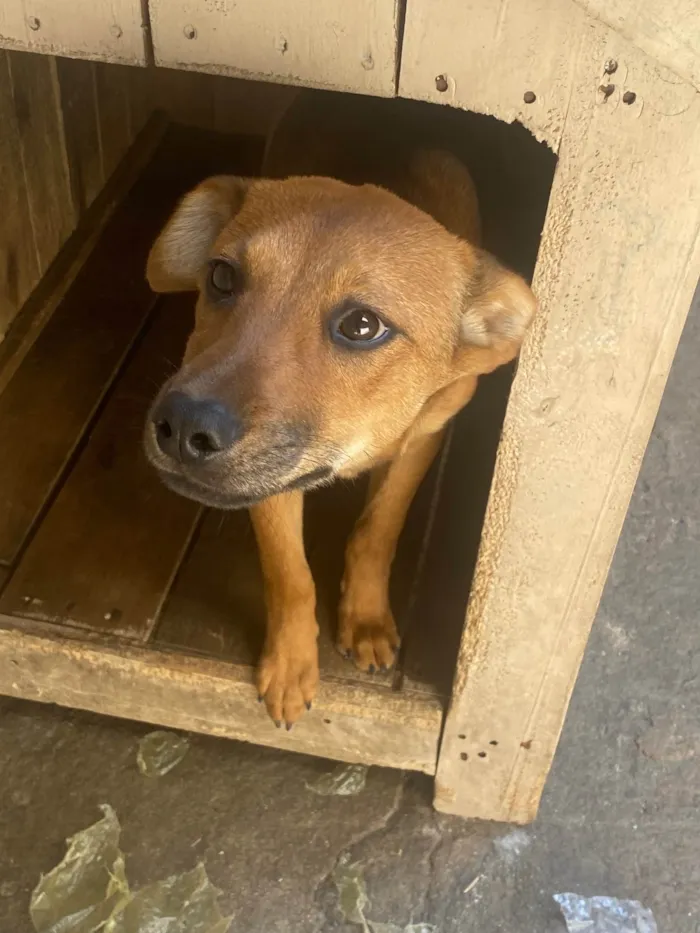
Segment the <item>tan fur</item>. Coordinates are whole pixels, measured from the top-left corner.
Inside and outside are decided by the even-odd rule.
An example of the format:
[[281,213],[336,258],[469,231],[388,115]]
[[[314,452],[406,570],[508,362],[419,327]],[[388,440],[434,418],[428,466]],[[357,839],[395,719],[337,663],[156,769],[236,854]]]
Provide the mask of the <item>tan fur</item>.
[[[195,467],[173,467],[158,450],[151,425],[146,432],[146,453],[168,480],[192,484],[195,498],[224,505],[241,495],[255,502],[251,509],[266,583],[269,631],[258,677],[259,690],[275,722],[292,724],[314,697],[318,676],[314,585],[302,550],[302,491],[289,491],[292,484],[318,467],[331,468],[333,476],[350,477],[374,469],[367,506],[348,545],[337,644],[363,671],[391,666],[399,641],[388,599],[389,575],[398,537],[412,498],[439,447],[446,422],[472,397],[479,376],[514,358],[534,312],[536,303],[526,283],[479,249],[479,218],[473,184],[464,166],[450,153],[421,149],[405,160],[391,191],[371,184],[354,185],[332,178],[334,146],[319,135],[319,175],[312,174],[280,180],[209,179],[184,198],[154,245],[148,264],[148,279],[157,291],[200,288],[195,325],[181,369],[160,394],[175,389],[200,398],[216,398],[241,415],[247,430],[225,456]],[[374,350],[345,350],[332,344],[324,323],[331,309],[349,296],[383,312],[400,331],[393,340]],[[243,263],[246,283],[231,309],[212,306],[203,283],[209,259],[230,257]],[[302,424],[309,437],[297,462],[279,466],[275,457],[288,426]],[[294,108],[279,131],[280,147],[294,153]],[[313,142],[305,137],[303,159],[308,161]]]

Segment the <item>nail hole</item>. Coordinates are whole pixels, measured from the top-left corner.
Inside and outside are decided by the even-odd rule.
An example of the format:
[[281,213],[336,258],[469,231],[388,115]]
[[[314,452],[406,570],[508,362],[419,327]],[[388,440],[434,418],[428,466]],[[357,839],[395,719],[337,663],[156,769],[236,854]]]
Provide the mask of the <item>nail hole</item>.
[[526,750],[530,750],[532,745],[532,740],[529,739],[520,743],[522,748]]
[[486,752],[482,751],[478,753],[478,757],[482,758],[482,759],[487,757]]
[[458,737],[460,740],[464,740],[466,739],[466,735],[464,734],[459,734]]
[[331,724],[331,720],[329,719],[325,719],[322,721],[326,724]]
[[189,24],[184,27],[183,32],[186,38],[190,40],[195,39],[197,35],[197,30],[193,25]]
[[36,31],[40,29],[41,24],[39,19],[34,16],[30,16],[27,21],[28,25],[31,30]]
[[606,101],[610,96],[611,96],[615,89],[615,85],[611,83],[599,86],[599,91],[603,96]]
[[492,746],[496,746],[498,745],[498,741],[494,740],[491,740],[489,744]]
[[532,91],[526,91],[523,96],[523,101],[527,104],[533,104],[536,100],[536,94]]
[[613,74],[617,71],[618,65],[617,61],[613,59],[608,59],[605,64],[604,69],[605,73],[609,75]]
[[449,86],[446,76],[443,73],[435,78],[435,84],[436,88],[439,92],[443,93],[447,91]]
[[632,91],[626,91],[623,95],[622,99],[624,104],[630,105],[634,103],[636,99],[636,93]]
[[465,752],[461,752],[460,755],[461,760],[466,761],[468,760],[468,754]]

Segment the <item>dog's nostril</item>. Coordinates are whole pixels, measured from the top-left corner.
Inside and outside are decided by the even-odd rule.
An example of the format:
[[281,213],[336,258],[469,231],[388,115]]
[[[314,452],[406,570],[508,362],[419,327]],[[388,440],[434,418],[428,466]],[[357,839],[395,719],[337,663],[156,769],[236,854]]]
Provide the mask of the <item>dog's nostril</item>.
[[193,449],[199,453],[206,454],[213,453],[220,449],[210,436],[203,432],[197,432],[190,437],[190,444]]
[[172,428],[168,421],[163,420],[158,422],[155,424],[157,435],[161,438],[167,440],[171,438],[173,433]]

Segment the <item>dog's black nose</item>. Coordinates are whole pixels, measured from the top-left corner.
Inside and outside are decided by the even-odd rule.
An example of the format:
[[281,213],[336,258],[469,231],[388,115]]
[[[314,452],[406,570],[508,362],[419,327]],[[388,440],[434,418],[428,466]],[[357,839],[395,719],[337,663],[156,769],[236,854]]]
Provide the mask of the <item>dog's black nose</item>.
[[184,463],[193,463],[201,461],[231,447],[241,432],[240,423],[222,403],[209,399],[197,400],[177,390],[166,395],[152,415],[157,443],[163,453]]

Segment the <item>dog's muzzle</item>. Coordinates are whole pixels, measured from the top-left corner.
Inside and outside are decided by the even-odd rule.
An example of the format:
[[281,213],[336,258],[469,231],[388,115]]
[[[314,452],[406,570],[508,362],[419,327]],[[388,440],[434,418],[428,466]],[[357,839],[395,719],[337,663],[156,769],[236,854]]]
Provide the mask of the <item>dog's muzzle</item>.
[[144,442],[147,456],[165,484],[177,493],[207,506],[225,509],[243,508],[276,494],[295,489],[308,490],[333,478],[333,468],[314,456],[312,469],[305,468],[304,461],[314,432],[305,422],[270,424],[261,432],[246,432],[241,421],[219,400],[194,398],[180,391],[171,391],[155,404],[147,422]]

